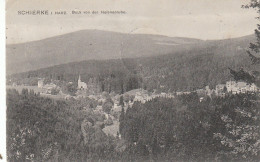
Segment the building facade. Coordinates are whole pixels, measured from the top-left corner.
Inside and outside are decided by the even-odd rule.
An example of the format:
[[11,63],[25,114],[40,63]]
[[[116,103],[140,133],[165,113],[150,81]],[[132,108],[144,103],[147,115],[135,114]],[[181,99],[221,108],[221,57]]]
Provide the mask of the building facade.
[[226,81],[227,92],[229,92],[233,94],[236,94],[250,92],[256,92],[258,91],[258,87],[253,83],[254,84],[249,84],[245,82],[238,82],[232,81],[228,81],[227,83]]

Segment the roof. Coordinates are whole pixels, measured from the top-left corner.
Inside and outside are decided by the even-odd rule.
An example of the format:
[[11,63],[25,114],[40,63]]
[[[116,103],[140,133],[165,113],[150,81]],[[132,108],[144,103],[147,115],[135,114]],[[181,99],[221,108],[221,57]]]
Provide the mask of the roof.
[[236,86],[241,88],[242,87],[246,87],[247,85],[247,83],[243,82],[237,82],[237,85]]
[[215,86],[218,87],[222,87],[220,88],[227,86],[224,84],[219,84]]
[[236,84],[236,81],[227,81],[226,84]]

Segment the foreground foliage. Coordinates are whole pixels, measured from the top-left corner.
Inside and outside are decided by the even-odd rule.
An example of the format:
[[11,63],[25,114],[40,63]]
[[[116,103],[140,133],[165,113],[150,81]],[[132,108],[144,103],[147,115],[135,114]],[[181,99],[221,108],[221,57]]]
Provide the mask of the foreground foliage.
[[32,91],[24,90],[20,94],[15,90],[7,90],[7,148],[9,161],[125,161],[148,161],[152,160],[157,161],[258,161],[260,150],[260,134],[259,122],[260,118],[259,109],[259,97],[255,94],[228,95],[224,98],[207,98],[200,102],[198,94],[183,95],[176,98],[156,98],[143,104],[136,101],[132,107],[124,108],[119,118],[120,123],[119,132],[122,138],[107,136],[102,130],[104,127],[104,116],[92,110],[98,105],[95,101],[88,99],[59,101],[41,97]]
[[129,143],[134,144],[134,148],[139,149],[137,154],[161,161],[224,161],[258,161],[260,148],[259,107],[258,98],[255,94],[231,95],[224,98],[209,98],[203,102],[199,102],[199,97],[195,94],[181,96],[177,99],[172,99],[158,98],[144,104],[139,103],[135,103],[132,108],[128,109],[121,118],[120,133]]
[[[83,107],[89,107],[88,110],[91,110],[90,106],[97,104],[91,100],[79,101],[74,100],[66,101],[55,101],[51,99],[41,97],[32,91],[28,92],[25,88],[20,95],[16,90],[8,90],[7,93],[7,148],[9,161],[24,161],[28,160],[33,161],[46,161],[50,160],[61,161],[84,161],[84,159],[102,159],[105,155],[106,159],[110,153],[111,147],[113,151],[114,144],[111,144],[114,138],[108,137],[102,132],[101,127],[97,123],[104,120],[100,114],[95,114],[91,111],[83,111]],[[86,136],[83,136],[82,127],[84,120],[91,121],[87,136],[89,140],[88,143],[84,143]]]

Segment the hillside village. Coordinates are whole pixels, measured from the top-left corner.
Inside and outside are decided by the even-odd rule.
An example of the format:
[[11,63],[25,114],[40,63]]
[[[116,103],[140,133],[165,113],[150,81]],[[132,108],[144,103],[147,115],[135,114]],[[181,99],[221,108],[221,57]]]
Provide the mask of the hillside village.
[[[247,93],[252,94],[258,94],[260,89],[254,83],[250,84],[240,81],[234,81],[230,80],[223,84],[217,84],[214,88],[210,88],[210,86],[206,86],[202,88],[191,91],[184,91],[166,92],[155,89],[151,92],[142,88],[133,89],[120,94],[120,93],[101,91],[95,79],[91,78],[86,82],[82,80],[81,75],[80,74],[75,82],[66,82],[62,85],[56,80],[51,80],[47,82],[45,78],[38,78],[37,86],[19,85],[14,81],[9,88],[19,89],[23,88],[32,89],[41,96],[54,99],[61,99],[67,102],[81,103],[76,109],[82,114],[90,114],[100,119],[94,122],[88,118],[84,119],[81,123],[81,132],[84,137],[84,143],[87,144],[88,135],[90,130],[95,129],[95,131],[108,136],[112,136],[120,140],[124,140],[124,135],[120,131],[120,118],[123,111],[126,112],[130,107],[130,110],[138,105],[138,101],[141,105],[150,104],[156,102],[155,98],[159,98],[162,102],[171,100],[171,98],[181,99],[190,94],[197,94],[199,98],[194,99],[202,104],[209,102],[208,101],[208,97],[213,99],[217,97],[223,100],[232,94],[243,94]],[[69,91],[74,91],[74,94],[70,94]],[[207,127],[207,123],[204,123]],[[91,102],[84,102],[89,101]]]
[[[79,100],[86,98],[96,101],[98,104],[92,111],[99,114],[103,115],[105,118],[104,122],[105,126],[103,130],[106,133],[114,136],[118,136],[119,124],[119,117],[123,107],[126,109],[132,106],[135,102],[147,103],[145,102],[150,101],[155,98],[172,98],[186,94],[197,93],[199,97],[199,101],[202,102],[208,97],[212,98],[212,97],[216,96],[220,97],[224,97],[229,94],[254,93],[259,92],[259,88],[254,84],[248,84],[244,82],[240,81],[228,81],[224,84],[217,84],[215,88],[211,89],[207,86],[203,88],[192,91],[177,91],[172,93],[154,90],[153,92],[150,92],[141,88],[128,91],[122,94],[117,94],[114,92],[109,93],[104,91],[100,92],[100,87],[97,86],[95,79],[90,78],[88,82],[83,82],[79,74],[76,84],[75,82],[69,82],[65,83],[68,88],[75,86],[75,95],[72,95],[67,92],[53,80],[47,83],[43,77],[38,79],[37,87],[35,87],[41,96],[68,100],[72,99]],[[20,87],[14,82],[11,87],[14,88]],[[85,107],[86,111],[89,111],[87,106]],[[28,89],[32,88],[28,86]]]
[[[224,84],[220,84],[216,85],[215,89],[211,89],[207,86],[203,88],[192,91],[177,91],[173,93],[161,92],[156,91],[150,92],[141,88],[132,90],[124,93],[125,94],[116,94],[112,91],[109,95],[107,92],[102,92],[98,91],[97,85],[93,83],[92,77],[88,83],[81,80],[81,76],[79,75],[76,86],[76,91],[74,96],[67,93],[63,91],[61,87],[57,85],[54,81],[45,84],[44,79],[39,77],[37,87],[39,91],[42,96],[57,97],[65,99],[71,99],[69,98],[78,99],[85,98],[87,97],[94,100],[98,101],[102,105],[107,98],[108,95],[113,102],[112,110],[116,111],[120,111],[121,107],[119,103],[120,101],[120,97],[123,96],[124,100],[124,104],[127,108],[129,106],[131,107],[135,101],[140,101],[138,102],[144,103],[158,97],[173,98],[180,95],[193,93],[197,93],[200,97],[201,102],[205,97],[209,97],[216,96],[223,97],[228,94],[252,93],[259,92],[259,88],[254,84],[248,84],[244,82],[240,81],[239,82],[233,81],[228,81]],[[75,84],[72,82],[65,83],[69,86]],[[13,83],[11,87],[17,87],[17,83]],[[98,106],[97,109],[101,109]]]
[[[211,89],[207,86],[203,88],[192,91],[177,91],[172,93],[162,92],[157,92],[154,88],[154,92],[149,92],[141,88],[130,91],[120,95],[113,92],[110,94],[111,98],[115,104],[119,103],[119,99],[121,95],[126,96],[130,96],[131,100],[124,104],[126,105],[132,105],[134,101],[139,101],[143,103],[157,97],[172,98],[175,96],[186,94],[195,93],[202,97],[210,96],[208,97],[216,96],[223,97],[228,94],[252,93],[259,92],[259,88],[254,83],[250,84],[240,81],[233,81],[229,80],[224,84],[217,84],[215,88]],[[87,83],[81,80],[81,76],[79,75],[77,83],[77,90],[74,96],[70,95],[63,91],[61,87],[55,84],[53,81],[49,83],[45,84],[44,82],[44,78],[39,78],[37,87],[40,91],[40,94],[45,95],[56,95],[62,98],[67,99],[72,98],[77,99],[86,97],[97,100],[101,102],[105,99],[102,96],[102,92],[98,91],[98,87],[93,83],[92,79]],[[11,87],[17,87],[17,83],[13,83]],[[67,84],[72,86],[73,82],[69,82]]]

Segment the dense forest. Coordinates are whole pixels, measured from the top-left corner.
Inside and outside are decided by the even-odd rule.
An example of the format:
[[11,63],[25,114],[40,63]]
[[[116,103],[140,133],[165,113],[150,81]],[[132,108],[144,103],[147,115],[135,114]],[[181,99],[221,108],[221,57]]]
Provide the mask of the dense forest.
[[6,77],[8,78],[7,83],[16,82],[20,84],[37,85],[37,78],[44,78],[47,80],[57,80],[61,82],[72,82],[76,83],[80,73],[81,77],[81,80],[90,84],[94,84],[102,91],[121,93],[133,89],[141,87],[150,91],[156,89],[168,92],[183,90],[192,90],[204,87],[209,84],[212,89],[216,85],[222,83],[231,79],[228,68],[237,69],[241,67],[254,71],[257,67],[250,65],[250,59],[244,54],[245,50],[240,50],[234,56],[211,53],[213,46],[209,49],[197,49],[173,55],[165,55],[156,57],[134,58],[109,60],[97,61],[99,60],[94,60],[65,64],[28,72],[16,74]]
[[[90,111],[83,111],[83,107],[87,107],[90,110],[96,103],[89,99],[81,101],[72,100],[66,101],[53,100],[48,98],[43,98],[31,91],[24,89],[20,94],[15,90],[8,90],[7,95],[7,153],[9,161],[46,161],[50,160],[61,161],[85,161],[85,159],[92,161],[98,158],[108,158],[111,150],[114,146],[112,142],[115,138],[106,136],[104,132],[102,132],[102,126],[99,122],[103,121],[104,117],[99,114],[94,114]],[[88,134],[83,134],[83,132],[88,132]]]
[[139,103],[135,103],[132,108],[127,109],[125,113],[121,113],[120,132],[124,138],[131,143],[135,143],[136,153],[142,157],[149,158],[158,161],[234,161],[238,160],[245,161],[258,161],[259,157],[259,114],[259,105],[251,101],[256,99],[254,95],[233,95],[222,98],[207,99],[200,103],[197,94],[191,94],[180,96],[176,99],[172,99],[158,98],[144,104]]
[[121,136],[114,137],[106,135],[102,130],[104,117],[101,115],[92,111],[96,107],[97,103],[93,100],[87,98],[80,100],[54,100],[40,96],[32,91],[25,89],[19,94],[16,90],[7,90],[7,149],[9,161],[125,161],[233,161],[258,161],[260,152],[259,121],[260,117],[259,96],[255,94],[251,94],[229,95],[224,98],[207,98],[201,102],[197,94],[183,95],[176,98],[156,98],[143,104],[136,101],[133,106],[123,108],[119,119],[120,123],[119,132]]

